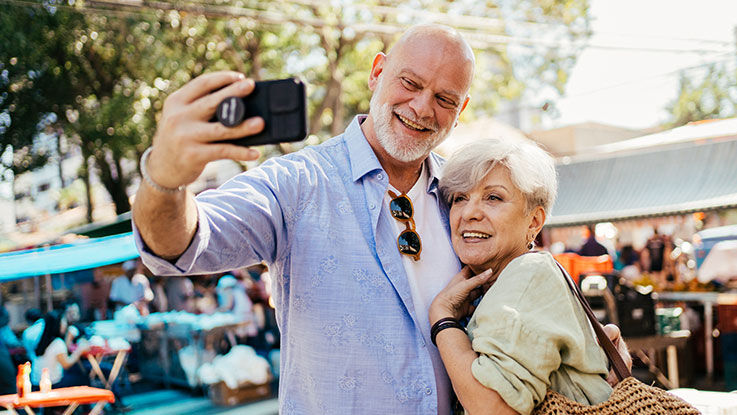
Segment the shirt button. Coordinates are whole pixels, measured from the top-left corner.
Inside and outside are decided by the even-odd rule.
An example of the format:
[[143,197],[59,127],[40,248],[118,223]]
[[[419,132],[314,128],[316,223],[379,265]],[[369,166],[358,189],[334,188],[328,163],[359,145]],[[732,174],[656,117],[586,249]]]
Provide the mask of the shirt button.
[[376,208],[376,205],[374,204],[370,204],[369,207],[372,211],[373,210]]
[[379,173],[377,176],[377,177],[379,180],[383,180],[384,178],[384,177],[383,173]]
[[432,392],[431,388],[426,388],[425,393],[427,395],[431,395],[432,393]]

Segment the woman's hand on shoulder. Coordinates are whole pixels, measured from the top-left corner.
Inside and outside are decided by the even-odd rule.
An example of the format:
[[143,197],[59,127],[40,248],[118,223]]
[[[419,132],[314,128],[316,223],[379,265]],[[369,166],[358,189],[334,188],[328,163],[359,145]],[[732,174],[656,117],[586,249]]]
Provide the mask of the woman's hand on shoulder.
[[459,273],[454,276],[448,284],[434,299],[430,307],[429,316],[430,324],[434,324],[438,320],[442,318],[451,317],[459,320],[473,313],[474,309],[473,303],[483,292],[482,287],[491,278],[493,271],[489,269],[479,274],[474,276],[469,267],[465,266]]

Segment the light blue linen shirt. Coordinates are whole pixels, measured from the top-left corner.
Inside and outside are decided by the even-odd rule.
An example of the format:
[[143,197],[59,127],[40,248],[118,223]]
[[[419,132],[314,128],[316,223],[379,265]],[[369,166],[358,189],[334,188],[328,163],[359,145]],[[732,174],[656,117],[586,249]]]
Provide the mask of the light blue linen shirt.
[[[433,368],[426,343],[418,326],[409,285],[397,246],[394,221],[383,202],[389,180],[361,130],[360,116],[355,118],[344,133],[321,144],[263,163],[260,167],[238,175],[216,190],[209,190],[197,196],[199,225],[191,245],[174,264],[156,257],[146,248],[134,226],[136,241],[144,263],[157,275],[201,274],[229,270],[263,261],[269,264],[273,282],[273,293],[282,340],[279,394],[281,414],[446,414],[450,402],[441,402],[439,411]],[[447,208],[440,200],[437,185],[442,158],[432,153],[428,159],[430,179],[427,191],[436,197],[443,220],[447,223]]]

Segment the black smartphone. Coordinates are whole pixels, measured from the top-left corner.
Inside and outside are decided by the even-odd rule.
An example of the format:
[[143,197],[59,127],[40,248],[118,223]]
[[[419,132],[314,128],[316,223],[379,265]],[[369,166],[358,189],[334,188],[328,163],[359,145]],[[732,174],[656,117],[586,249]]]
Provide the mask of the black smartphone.
[[222,141],[245,146],[250,146],[288,142],[300,141],[306,138],[307,132],[307,121],[305,84],[298,78],[282,79],[256,82],[252,93],[244,97],[226,97],[218,106],[213,121],[217,121],[228,127],[234,127],[242,123],[245,119],[256,116],[263,117],[266,126],[260,134]]

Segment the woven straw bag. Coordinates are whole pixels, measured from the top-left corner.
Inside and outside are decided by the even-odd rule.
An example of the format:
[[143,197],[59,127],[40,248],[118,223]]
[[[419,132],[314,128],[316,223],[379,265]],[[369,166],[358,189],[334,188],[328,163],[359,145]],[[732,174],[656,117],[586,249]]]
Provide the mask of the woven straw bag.
[[659,388],[647,385],[632,377],[630,371],[625,364],[616,348],[605,333],[601,325],[596,318],[588,303],[563,267],[557,264],[569,286],[582,305],[596,333],[599,343],[603,348],[619,380],[608,400],[596,405],[587,405],[581,404],[549,389],[544,399],[533,410],[532,415],[587,415],[591,414],[614,415],[694,415],[701,414],[698,410],[678,397]]

